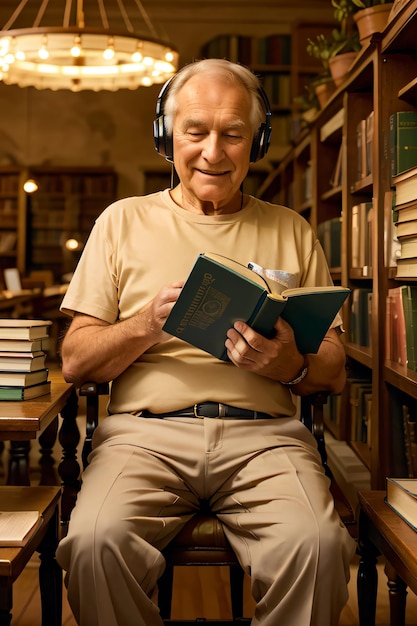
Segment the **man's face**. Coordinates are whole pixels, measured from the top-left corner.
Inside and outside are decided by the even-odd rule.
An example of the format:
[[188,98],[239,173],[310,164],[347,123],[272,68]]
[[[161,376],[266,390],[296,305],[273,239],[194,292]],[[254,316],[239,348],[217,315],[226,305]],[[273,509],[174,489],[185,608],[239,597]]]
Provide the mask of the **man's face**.
[[226,79],[204,74],[193,76],[180,90],[177,96],[177,113],[174,120],[173,132],[174,160],[175,167],[181,182],[182,204],[186,209],[207,213],[229,213],[240,209],[240,186],[248,171],[253,132],[250,117],[251,100],[245,89],[239,85],[231,85]]

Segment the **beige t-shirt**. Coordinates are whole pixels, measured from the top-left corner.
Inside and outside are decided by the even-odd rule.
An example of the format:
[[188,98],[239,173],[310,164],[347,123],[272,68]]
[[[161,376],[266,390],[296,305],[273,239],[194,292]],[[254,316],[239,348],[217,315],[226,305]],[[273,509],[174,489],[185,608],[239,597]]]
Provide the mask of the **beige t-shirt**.
[[[75,311],[113,323],[129,318],[139,311],[152,299],[162,286],[186,278],[198,254],[205,252],[214,252],[231,257],[244,264],[252,261],[265,268],[282,270],[296,275],[298,286],[329,285],[331,280],[323,252],[309,224],[293,210],[251,198],[247,206],[237,213],[215,216],[194,214],[176,205],[166,190],[147,196],[119,200],[107,208],[97,220],[62,304],[62,310],[70,314]],[[222,402],[235,406],[285,416],[293,415],[295,410],[289,390],[278,382],[242,370],[227,362],[222,361],[176,338],[172,338],[151,348],[121,374],[113,383],[109,409],[111,413],[130,412],[145,409],[155,413],[172,411],[206,401]],[[341,322],[337,317],[333,325]]]

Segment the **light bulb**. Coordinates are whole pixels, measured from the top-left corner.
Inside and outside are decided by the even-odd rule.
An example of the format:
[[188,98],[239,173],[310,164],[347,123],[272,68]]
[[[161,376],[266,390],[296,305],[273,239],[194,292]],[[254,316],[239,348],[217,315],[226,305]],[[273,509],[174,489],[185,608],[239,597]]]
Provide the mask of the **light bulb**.
[[38,186],[37,182],[33,179],[27,179],[24,184],[23,188],[26,193],[33,193],[37,191],[38,190]]

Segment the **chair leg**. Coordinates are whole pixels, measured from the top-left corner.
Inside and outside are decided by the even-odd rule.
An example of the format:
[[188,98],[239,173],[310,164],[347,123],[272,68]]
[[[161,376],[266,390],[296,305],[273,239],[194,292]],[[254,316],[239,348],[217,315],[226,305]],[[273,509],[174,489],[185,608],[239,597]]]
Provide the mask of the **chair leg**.
[[7,577],[2,577],[0,580],[0,626],[9,626],[11,622],[12,616],[11,609],[12,611],[13,593],[12,584],[11,580]]
[[158,582],[159,593],[158,598],[158,605],[160,610],[160,614],[162,619],[169,619],[171,616],[172,601],[173,583],[174,567],[171,565],[166,565],[165,571],[159,579]]
[[243,617],[243,597],[244,573],[243,569],[239,566],[230,566],[229,569],[230,584],[231,602],[232,615],[234,620],[238,619]]

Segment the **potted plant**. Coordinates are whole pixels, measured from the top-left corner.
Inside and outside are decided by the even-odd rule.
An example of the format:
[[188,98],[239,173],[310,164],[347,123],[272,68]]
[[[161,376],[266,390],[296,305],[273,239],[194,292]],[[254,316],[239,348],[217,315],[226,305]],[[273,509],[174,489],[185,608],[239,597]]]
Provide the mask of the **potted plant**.
[[[340,27],[333,29],[331,36],[327,38],[322,34],[316,36],[315,40],[308,38],[307,49],[307,53],[319,60],[323,67],[322,78],[333,79],[336,87],[342,82],[344,76],[352,64],[360,48],[359,36],[356,28],[348,29],[346,23],[341,23]],[[338,69],[337,63],[341,63],[343,70]]]
[[383,32],[388,24],[390,13],[393,6],[393,2],[388,2],[385,0],[350,0],[355,6],[357,10],[354,13],[354,19],[357,25],[359,31],[359,35],[362,46],[368,45],[371,37],[375,32]]
[[327,38],[323,35],[318,35],[315,40],[308,39],[307,52],[322,62],[325,73],[331,75],[336,86],[340,85],[355,59],[357,54],[361,47],[358,30],[352,16],[359,9],[353,4],[353,0],[331,0],[335,10],[334,15],[339,25],[333,29],[331,36]]

